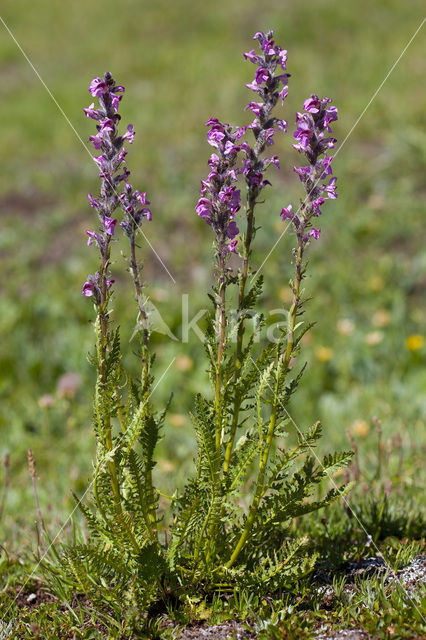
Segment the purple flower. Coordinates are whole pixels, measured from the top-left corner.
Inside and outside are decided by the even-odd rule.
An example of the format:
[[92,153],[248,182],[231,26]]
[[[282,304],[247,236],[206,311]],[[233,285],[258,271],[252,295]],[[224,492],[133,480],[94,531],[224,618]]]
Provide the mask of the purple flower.
[[103,144],[108,145],[109,134],[115,130],[115,126],[113,120],[109,118],[104,118],[98,126],[97,124],[98,133],[94,136],[90,136],[89,139],[93,144],[96,149],[101,149]]
[[259,103],[255,102],[250,102],[245,108],[245,110],[250,109],[255,115],[259,116],[261,112],[264,105],[263,101]]
[[112,106],[115,112],[118,112],[119,106],[120,101],[121,101],[123,96],[121,95],[117,95],[117,93],[124,93],[125,90],[123,86],[115,86],[110,95],[112,104]]
[[255,64],[259,64],[258,63],[259,56],[256,55],[254,49],[250,50],[252,51],[243,54],[244,58]]
[[263,129],[263,138],[265,143],[269,146],[273,144],[274,144],[274,142],[273,137],[276,132],[274,128]]
[[231,214],[234,215],[239,210],[240,206],[240,191],[236,189],[236,185],[231,185],[219,191],[218,195],[218,199],[220,203],[228,206]]
[[323,187],[324,193],[326,193],[329,199],[335,199],[339,196],[336,192],[336,186],[337,178],[333,177],[326,186]]
[[89,92],[90,92],[92,96],[100,98],[106,93],[108,92],[108,87],[105,81],[99,77],[95,77],[90,84],[89,88]]
[[215,125],[219,124],[218,125],[222,126],[218,118],[212,117],[210,117],[208,121],[205,124],[205,126],[210,127],[208,126]]
[[324,156],[324,158],[318,162],[318,167],[320,170],[320,179],[325,179],[328,175],[332,174],[332,172],[331,163],[334,157],[335,156]]
[[246,87],[254,91],[255,92],[262,94],[263,92],[263,87],[255,82],[254,81],[250,83],[246,83]]
[[263,161],[264,168],[265,168],[270,164],[274,164],[278,169],[280,168],[279,159],[277,155],[272,156],[274,157],[269,158],[265,158]]
[[304,241],[306,242],[310,239],[309,238],[319,239],[320,235],[320,229],[311,228],[304,237]]
[[237,253],[236,247],[238,243],[238,238],[234,238],[236,239],[230,241],[227,246],[228,251],[231,253]]
[[279,99],[280,97],[282,101],[282,105],[284,105],[284,101],[285,99],[288,95],[288,87],[286,86],[284,86],[282,90],[278,93]]
[[137,191],[135,191],[136,197],[140,204],[145,205],[149,205],[151,204],[146,198],[147,195],[146,192],[141,193]]
[[311,167],[310,166],[300,167],[295,166],[294,165],[293,170],[298,174],[301,181],[304,182],[305,178],[309,175],[311,171]]
[[269,81],[270,77],[270,73],[267,68],[260,67],[256,70],[255,75],[255,80],[256,84],[261,84]]
[[329,132],[331,132],[331,128],[329,126],[330,123],[337,120],[338,118],[338,109],[334,106],[332,106],[327,109],[326,109],[324,117],[324,125]]
[[239,151],[240,147],[236,145],[234,145],[229,139],[225,144],[224,151],[224,155],[229,155],[233,153],[235,154]]
[[312,206],[314,215],[317,216],[321,215],[322,211],[321,213],[320,206],[325,202],[325,198],[320,197],[313,201],[312,202]]
[[117,219],[113,219],[107,216],[105,216],[104,220],[103,218],[103,223],[105,231],[107,235],[112,236],[114,235],[115,226],[117,222]]
[[293,223],[297,230],[300,224],[300,219],[298,215],[292,212],[292,206],[291,204],[286,207],[282,209],[280,215],[283,222],[287,220],[289,220]]
[[283,74],[276,76],[275,75],[275,80],[279,80],[284,86],[285,87],[287,87],[288,83],[288,79],[290,78],[290,74],[289,74],[285,73],[287,74]]
[[280,60],[281,65],[283,70],[286,70],[287,56],[287,50],[280,50],[277,55]]
[[210,215],[212,211],[212,207],[211,203],[209,199],[205,197],[201,197],[198,202],[196,207],[197,215],[207,220],[211,219],[210,218]]
[[281,214],[280,214],[283,221],[287,219],[292,219],[294,215],[292,212],[292,206],[290,203],[288,206],[282,209]]
[[93,198],[91,194],[89,192],[88,197],[90,205],[90,206],[96,209],[100,209],[101,207],[101,205],[99,199]]
[[312,95],[311,97],[306,100],[303,104],[303,106],[304,110],[309,112],[312,113],[318,113],[321,105],[317,95]]
[[83,286],[82,291],[82,295],[89,297],[93,295],[95,288],[95,286],[93,282],[86,281]]
[[219,148],[220,143],[226,138],[226,135],[223,126],[219,124],[213,124],[213,125],[207,134],[207,139],[209,144],[214,147]]
[[101,171],[106,171],[109,167],[109,162],[107,156],[103,154],[97,157],[95,155],[93,158],[95,162]]
[[239,230],[235,221],[231,221],[228,225],[226,229],[226,234],[229,239],[232,240],[234,239],[237,234],[238,236]]
[[93,242],[97,244],[99,248],[102,248],[105,244],[104,239],[100,233],[95,232],[88,230],[86,230],[86,234],[88,235],[87,246],[92,246]]
[[89,139],[93,144],[95,149],[99,150],[102,146],[102,140],[99,136],[98,134],[95,136],[90,136]]
[[105,116],[104,112],[100,110],[96,109],[94,109],[94,103],[92,103],[88,108],[84,108],[83,110],[86,115],[86,117],[94,119],[98,121],[103,117]]
[[[312,124],[303,117],[302,114],[297,114],[298,116],[297,127],[294,133],[294,138],[299,140],[298,147],[300,147],[304,150],[308,150],[311,140],[314,136],[314,132]],[[296,144],[292,146],[296,148]]]
[[133,125],[129,124],[127,127],[127,131],[126,132],[122,137],[123,140],[127,140],[129,143],[130,144],[133,142],[135,134],[134,130]]

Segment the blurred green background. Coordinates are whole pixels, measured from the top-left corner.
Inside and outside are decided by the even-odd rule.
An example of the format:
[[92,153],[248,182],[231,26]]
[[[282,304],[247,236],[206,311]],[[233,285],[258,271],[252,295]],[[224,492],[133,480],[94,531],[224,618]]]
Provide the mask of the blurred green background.
[[[98,192],[97,171],[81,141],[93,133],[94,122],[85,118],[82,109],[92,101],[86,89],[91,79],[109,69],[126,90],[121,109],[123,123],[133,122],[137,135],[127,157],[135,188],[148,191],[154,219],[143,230],[172,275],[174,283],[146,242],[141,240],[149,296],[173,333],[179,337],[182,317],[181,294],[188,294],[190,317],[205,306],[211,266],[211,231],[193,211],[209,153],[204,124],[211,114],[234,124],[248,124],[249,116],[242,108],[253,98],[245,87],[255,69],[241,54],[254,46],[251,37],[256,30],[275,29],[276,41],[288,50],[289,94],[282,116],[290,122],[289,134],[277,137],[275,152],[281,156],[281,170],[270,169],[272,187],[258,213],[259,230],[254,261],[259,266],[284,228],[278,212],[301,196],[300,184],[291,167],[301,159],[291,146],[294,115],[310,92],[332,97],[341,114],[333,132],[341,143],[423,19],[423,1],[360,0],[356,3],[321,0],[299,1],[211,0],[68,2],[4,0],[0,14],[71,122],[74,132],[6,30],[0,23],[0,117],[2,124],[0,191],[1,302],[0,306],[0,455],[11,454],[10,489],[2,525],[11,545],[17,548],[34,524],[32,490],[26,467],[26,450],[31,446],[37,458],[40,496],[45,520],[54,526],[71,511],[70,488],[82,494],[89,479],[94,442],[90,424],[93,374],[85,358],[93,341],[92,306],[80,293],[85,277],[96,269],[96,252],[86,247],[85,229],[95,224],[85,194]],[[324,451],[348,445],[347,429],[354,436],[367,462],[377,447],[370,419],[379,417],[388,447],[401,446],[405,464],[403,477],[395,477],[395,485],[418,487],[418,462],[423,448],[426,407],[426,256],[424,222],[426,145],[425,27],[419,33],[337,155],[333,170],[338,177],[339,199],[328,204],[321,220],[322,237],[311,250],[309,318],[319,322],[305,341],[304,357],[310,364],[290,411],[302,429],[321,417],[325,428]],[[195,447],[188,416],[194,392],[207,389],[203,348],[193,332],[187,345],[155,333],[158,377],[176,356],[176,360],[152,398],[161,407],[173,389],[175,395],[164,433],[157,474],[166,488],[184,478]],[[265,309],[287,308],[292,237],[286,233],[265,265]],[[131,289],[119,260],[114,268],[121,297],[115,304],[130,369],[136,366],[131,339],[135,318]],[[78,379],[62,376],[76,372]]]

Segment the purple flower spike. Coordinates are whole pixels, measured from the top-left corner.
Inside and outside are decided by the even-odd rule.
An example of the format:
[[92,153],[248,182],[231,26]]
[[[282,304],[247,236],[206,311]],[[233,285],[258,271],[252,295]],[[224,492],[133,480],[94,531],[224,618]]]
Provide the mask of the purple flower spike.
[[253,147],[246,142],[241,144],[241,150],[247,155],[241,172],[245,176],[249,191],[249,199],[254,201],[264,187],[271,183],[263,178],[263,173],[270,164],[274,164],[279,167],[278,157],[261,159],[261,155],[267,147],[274,143],[274,136],[277,129],[285,132],[288,124],[282,119],[272,117],[272,111],[280,98],[283,104],[288,92],[287,85],[289,74],[282,74],[281,71],[286,69],[287,57],[287,51],[276,45],[273,39],[273,30],[266,33],[259,31],[254,35],[253,39],[258,41],[261,50],[257,55],[254,50],[243,55],[247,60],[258,65],[254,80],[245,86],[257,93],[261,100],[260,102],[251,102],[245,107],[254,113],[256,118],[248,127],[254,134],[255,142]]
[[[235,183],[238,177],[235,165],[241,145],[236,144],[245,132],[245,128],[232,128],[226,123],[221,123],[217,118],[211,117],[206,124],[209,128],[207,135],[207,142],[216,149],[218,153],[213,153],[208,162],[211,170],[206,180],[201,181],[201,195],[195,208],[198,216],[204,219],[215,231],[217,240],[218,254],[224,256],[230,251],[230,243],[239,232],[238,228],[233,219],[241,205],[241,199],[240,192],[236,187]],[[234,243],[232,251],[234,251],[236,243]]]
[[292,145],[298,152],[304,154],[308,160],[309,166],[293,167],[303,184],[307,195],[301,206],[303,216],[301,220],[296,221],[292,216],[290,207],[282,210],[281,215],[282,219],[291,219],[294,224],[300,242],[306,243],[311,238],[318,239],[321,230],[309,227],[312,219],[322,214],[321,207],[327,199],[337,199],[336,186],[337,178],[332,177],[326,185],[319,182],[332,174],[331,164],[333,157],[326,154],[327,148],[332,148],[336,142],[335,138],[325,136],[325,131],[332,133],[329,124],[337,119],[337,108],[331,105],[331,100],[327,98],[319,99],[317,95],[313,94],[303,104],[304,112],[296,113],[296,129],[293,136],[299,142]]
[[98,77],[94,78],[90,84],[89,91],[99,102],[99,108],[95,108],[94,102],[84,110],[86,116],[97,121],[96,127],[97,133],[89,137],[95,148],[102,151],[101,155],[94,156],[94,160],[100,171],[101,184],[100,195],[97,199],[88,193],[89,205],[96,210],[100,224],[99,232],[87,230],[87,245],[96,245],[101,255],[101,269],[95,276],[89,276],[83,288],[83,296],[94,296],[95,305],[105,305],[110,294],[106,293],[114,281],[107,270],[110,259],[110,247],[118,220],[112,215],[119,206],[125,211],[121,225],[128,237],[134,239],[142,219],[152,220],[151,211],[146,207],[150,204],[145,194],[133,189],[128,180],[130,173],[123,165],[127,153],[123,143],[132,143],[135,135],[133,125],[128,125],[124,135],[118,135],[117,126],[121,118],[117,112],[125,90],[123,86],[116,84],[110,73],[106,73],[103,79]]

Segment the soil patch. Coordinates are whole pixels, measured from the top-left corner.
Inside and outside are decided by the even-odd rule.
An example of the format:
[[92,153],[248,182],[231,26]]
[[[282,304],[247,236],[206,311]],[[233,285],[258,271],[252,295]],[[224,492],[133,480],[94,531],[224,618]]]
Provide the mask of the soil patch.
[[255,640],[256,636],[243,625],[239,623],[230,621],[221,624],[210,626],[204,626],[206,625],[188,627],[182,631],[178,638],[181,640],[226,640],[230,639],[237,640]]

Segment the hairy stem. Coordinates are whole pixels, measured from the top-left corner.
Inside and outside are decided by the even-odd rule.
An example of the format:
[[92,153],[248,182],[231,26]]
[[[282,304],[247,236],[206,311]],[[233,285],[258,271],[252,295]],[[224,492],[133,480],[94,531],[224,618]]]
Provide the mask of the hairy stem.
[[[243,313],[243,308],[245,293],[245,289],[249,271],[249,263],[251,251],[251,244],[254,234],[254,211],[256,192],[249,194],[249,201],[247,215],[247,229],[245,238],[243,262],[240,281],[238,300],[238,319],[239,323],[237,335],[237,340],[235,354],[235,366],[234,381],[237,382],[241,368],[241,358],[243,347],[243,340],[245,328],[244,324],[245,318],[239,316]],[[223,469],[224,473],[228,473],[234,443],[238,424],[240,410],[243,398],[237,392],[234,399],[233,414],[231,427],[228,442],[226,447],[224,463]]]
[[216,430],[216,450],[219,457],[220,451],[222,441],[222,362],[225,343],[226,327],[226,270],[224,253],[225,249],[223,238],[221,238],[218,244],[219,282],[218,291],[219,299],[216,306],[216,326],[218,338],[218,347],[216,365],[215,402]]
[[131,251],[130,264],[135,290],[137,303],[140,315],[142,326],[142,338],[141,342],[142,348],[142,389],[145,390],[148,385],[148,368],[149,370],[148,353],[149,336],[148,325],[148,317],[143,302],[143,286],[140,277],[140,270],[137,263],[136,252],[136,228],[130,238],[130,245]]
[[283,376],[287,374],[294,347],[294,333],[297,315],[300,304],[300,287],[303,276],[303,255],[304,243],[303,238],[305,226],[303,222],[297,234],[297,247],[296,252],[295,275],[292,288],[293,294],[292,305],[289,313],[286,350],[282,357],[276,359],[276,380],[269,424],[264,449],[259,462],[259,470],[255,493],[244,528],[233,552],[228,562],[225,566],[229,568],[234,564],[250,536],[260,503],[265,493],[265,476],[271,447],[274,439],[279,401],[278,395]]
[[[141,341],[142,355],[142,371],[141,375],[142,397],[147,399],[142,401],[146,404],[150,394],[149,365],[149,354],[148,350],[149,344],[148,316],[143,303],[143,285],[140,276],[140,269],[137,262],[136,251],[136,241],[137,225],[133,223],[133,232],[130,236],[130,247],[131,251],[130,262],[130,266],[135,289],[137,303],[142,325],[142,337]],[[151,533],[156,533],[154,528],[157,523],[157,518],[154,503],[154,491],[152,475],[152,469],[145,470],[145,479],[150,498],[149,518],[151,525]]]

